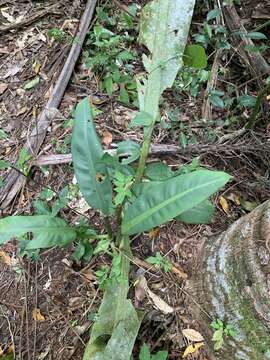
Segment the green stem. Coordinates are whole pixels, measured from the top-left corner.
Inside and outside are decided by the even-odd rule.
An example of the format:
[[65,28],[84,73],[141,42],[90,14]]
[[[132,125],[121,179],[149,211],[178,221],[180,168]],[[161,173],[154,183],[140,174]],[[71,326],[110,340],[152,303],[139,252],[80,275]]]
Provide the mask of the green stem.
[[246,129],[253,129],[257,120],[257,117],[260,111],[262,102],[267,95],[270,88],[270,83],[268,83],[258,94],[254,108],[250,117],[246,125],[245,126]]
[[151,143],[152,134],[154,129],[155,121],[147,130],[145,133],[144,139],[141,151],[139,162],[135,176],[135,178],[134,183],[137,184],[141,181],[144,173],[144,171],[146,164],[147,159],[149,154]]

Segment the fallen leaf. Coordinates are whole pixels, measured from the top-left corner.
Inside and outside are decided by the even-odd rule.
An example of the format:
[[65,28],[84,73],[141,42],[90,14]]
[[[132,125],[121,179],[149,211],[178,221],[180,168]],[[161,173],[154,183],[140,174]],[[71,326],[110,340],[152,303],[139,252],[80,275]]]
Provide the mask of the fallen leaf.
[[219,197],[219,202],[224,212],[227,214],[229,213],[229,205],[226,199],[222,196]]
[[255,209],[258,205],[256,202],[253,202],[245,200],[241,200],[241,207],[245,210],[250,212]]
[[182,330],[183,335],[189,340],[193,342],[200,342],[204,341],[204,339],[202,335],[197,331],[193,329],[187,328]]
[[151,299],[156,307],[161,311],[166,314],[172,313],[174,312],[174,308],[173,308],[165,302],[165,301],[155,294],[148,288],[147,289],[147,293],[148,295]]
[[104,131],[106,132],[103,132],[102,143],[107,146],[108,146],[112,143],[113,139],[113,135],[108,131]]
[[135,287],[135,296],[136,300],[140,302],[145,298],[148,287],[147,282],[144,276],[140,275],[142,276],[139,276],[134,285]]
[[230,193],[227,197],[227,199],[232,201],[235,205],[240,206],[241,204],[240,196],[239,195],[234,193]]
[[23,88],[26,90],[29,90],[33,88],[38,85],[40,81],[40,77],[35,77],[34,79],[25,84]]
[[7,48],[9,47],[2,47],[4,48],[0,48],[0,53],[3,54],[10,54],[11,51]]
[[45,321],[45,317],[43,316],[38,308],[34,308],[32,312],[33,319],[36,321],[41,322]]
[[4,251],[0,251],[0,258],[1,262],[2,262],[7,265],[10,266],[12,265],[12,260],[10,256],[5,252]]
[[40,72],[41,67],[41,63],[37,62],[35,62],[33,68],[34,68],[34,72],[37,74],[41,73]]
[[0,83],[0,95],[1,95],[7,90],[8,86],[6,83]]
[[148,236],[149,234],[149,239],[151,240],[155,240],[158,236],[160,233],[160,229],[161,228],[157,227],[153,229],[149,232]]
[[201,343],[192,344],[188,346],[185,350],[184,354],[183,354],[182,358],[184,358],[191,354],[193,354],[199,350],[204,344],[203,342],[199,342]]

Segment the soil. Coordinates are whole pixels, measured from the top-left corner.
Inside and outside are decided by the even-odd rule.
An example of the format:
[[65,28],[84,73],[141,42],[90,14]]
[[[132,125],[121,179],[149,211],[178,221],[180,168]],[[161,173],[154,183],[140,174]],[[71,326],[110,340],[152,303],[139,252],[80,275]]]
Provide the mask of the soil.
[[[81,359],[94,315],[97,311],[102,296],[94,273],[100,265],[109,261],[105,257],[96,257],[89,263],[77,262],[72,259],[73,248],[63,249],[53,249],[41,252],[37,261],[30,260],[18,252],[15,241],[0,247],[0,353],[14,353],[17,359]],[[229,127],[224,126],[224,121],[230,114],[224,110],[212,109],[212,122],[196,121],[201,118],[205,87],[196,98],[192,98],[188,93],[178,98],[171,90],[164,94],[164,109],[179,110],[178,116],[197,139],[197,143],[176,155],[162,156],[161,160],[173,167],[190,162],[194,157],[200,155],[201,164],[210,169],[223,170],[233,175],[234,179],[223,192],[215,196],[216,215],[209,225],[185,225],[174,221],[161,227],[156,234],[145,234],[135,238],[133,242],[133,254],[142,261],[159,251],[190,278],[194,272],[199,245],[205,237],[211,236],[224,230],[234,221],[270,197],[269,170],[270,156],[268,112],[264,113],[254,131],[243,134],[239,132],[250,114],[246,109],[238,121]],[[0,51],[0,127],[7,135],[7,139],[0,139],[0,158],[14,162],[45,104],[64,63],[70,48],[70,42],[53,41],[48,35],[48,29],[63,28],[71,38],[75,35],[80,18],[85,6],[85,1],[23,1],[19,2],[0,0],[0,23],[8,25],[24,19],[29,19],[45,10],[46,14],[27,25],[1,34]],[[98,86],[98,79],[86,68],[82,56],[77,65],[63,99],[57,116],[49,130],[39,155],[46,155],[69,152],[71,128],[63,126],[70,118],[76,102],[87,95],[103,112],[96,118],[97,130],[103,141],[105,148],[111,148],[113,144],[126,139],[141,141],[143,134],[126,129],[131,113],[134,109],[120,104],[116,97],[109,98]],[[180,359],[188,343],[180,331],[185,328],[198,329],[198,325],[188,310],[188,303],[194,301],[185,291],[185,279],[178,274],[150,270],[145,274],[149,287],[176,310],[173,314],[165,315],[146,301],[136,305],[144,309],[146,314],[134,349],[134,359],[138,358],[139,349],[145,341],[149,344],[153,353],[162,349],[169,349],[169,359]],[[2,215],[33,214],[32,201],[37,198],[44,187],[48,186],[58,193],[66,185],[72,183],[73,171],[69,164],[50,165],[47,172],[38,167],[33,167],[26,185],[10,207],[4,210]],[[257,95],[259,86],[236,56],[229,53],[220,60],[229,75],[218,79],[221,89],[226,81],[232,81],[238,86],[246,82],[247,92]],[[168,131],[159,126],[154,135],[153,143],[166,144],[178,144],[179,128]],[[265,22],[264,11],[254,21],[252,1],[242,1],[242,7],[238,9],[244,20],[252,18],[252,25],[259,26]],[[103,231],[97,213],[90,209],[83,214],[97,230]],[[78,212],[70,207],[61,211],[60,215],[74,224],[78,219]],[[208,9],[200,9],[195,16],[192,29],[205,17]],[[186,359],[209,360],[202,349]],[[39,76],[39,84],[26,90],[24,86]],[[131,274],[131,280],[135,280],[139,269],[134,264]],[[225,198],[228,208],[224,207],[220,197]],[[127,6],[134,1],[124,1]],[[214,141],[209,139],[214,132]],[[7,171],[0,174],[5,178]],[[261,1],[266,7],[268,2]]]

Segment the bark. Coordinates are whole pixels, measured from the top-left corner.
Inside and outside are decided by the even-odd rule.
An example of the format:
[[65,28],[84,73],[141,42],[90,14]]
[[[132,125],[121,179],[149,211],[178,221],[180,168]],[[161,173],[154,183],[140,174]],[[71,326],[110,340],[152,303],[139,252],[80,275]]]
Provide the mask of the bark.
[[210,359],[227,360],[265,360],[270,359],[270,201],[267,201],[249,214],[241,218],[226,231],[216,238],[209,238],[204,243],[199,257],[198,266],[194,279],[188,284],[187,289],[202,308],[209,314],[212,319],[220,319],[226,324],[232,324],[237,332],[236,338],[225,338],[225,343],[221,351],[217,353],[213,351],[213,344],[211,339],[213,332],[210,327],[211,320],[197,306],[192,308],[200,323],[202,332],[206,337],[208,345],[208,351]]

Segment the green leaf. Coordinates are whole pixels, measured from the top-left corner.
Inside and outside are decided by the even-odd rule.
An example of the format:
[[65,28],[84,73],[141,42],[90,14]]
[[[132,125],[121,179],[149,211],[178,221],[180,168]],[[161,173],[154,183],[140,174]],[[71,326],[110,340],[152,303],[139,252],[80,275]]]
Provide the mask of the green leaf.
[[0,220],[0,245],[14,238],[18,238],[28,233],[33,233],[33,238],[26,247],[26,249],[33,249],[46,248],[54,246],[58,246],[60,247],[65,246],[75,240],[76,236],[76,232],[72,228],[68,227],[64,220],[48,215],[39,215],[35,216],[11,216]]
[[122,225],[122,233],[128,235],[146,231],[162,224],[191,209],[205,200],[230,180],[231,176],[223,172],[214,172],[206,170],[199,170],[188,174],[180,175],[175,177],[157,185],[149,186],[147,191],[143,191],[135,201],[124,209],[124,215]]
[[38,85],[40,81],[40,77],[37,77],[27,83],[25,84],[24,88],[25,90],[29,90],[33,88]]
[[112,76],[108,76],[103,80],[103,84],[106,91],[109,96],[112,96],[113,92],[113,80]]
[[154,123],[159,113],[159,102],[162,92],[167,88],[171,88],[177,74],[183,63],[182,58],[184,52],[195,2],[195,0],[176,0],[172,2],[171,0],[154,0],[146,5],[143,9],[141,15],[139,41],[147,47],[152,55],[143,55],[143,63],[148,75],[147,79],[143,79],[137,82],[140,102],[140,110],[149,113],[152,117]]
[[151,360],[151,356],[149,348],[146,344],[143,344],[143,345],[140,350],[139,359],[140,360]]
[[264,34],[260,32],[249,32],[246,36],[251,39],[256,40],[267,40],[267,36]]
[[215,209],[214,207],[209,200],[207,200],[197,205],[191,209],[187,211],[176,217],[176,220],[186,223],[191,224],[208,224],[210,221]]
[[91,110],[88,98],[84,98],[77,106],[75,114],[75,122],[72,139],[72,155],[75,174],[81,191],[88,204],[94,208],[102,211],[106,215],[110,214],[113,208],[112,201],[112,188],[107,171],[106,166],[100,162],[103,155],[103,151],[94,126]]
[[[121,256],[121,274],[122,278],[121,282],[115,281],[109,285],[104,295],[98,314],[98,319],[94,324],[91,333],[90,340],[86,348],[83,360],[126,360],[130,359],[133,347],[141,322],[141,316],[137,314],[130,300],[126,299],[129,288],[128,278],[129,268],[129,261],[126,256]],[[124,237],[121,241],[120,248],[124,250],[126,253],[130,253],[128,237]]]
[[216,8],[212,10],[207,14],[207,21],[209,21],[213,19],[218,18],[221,14],[221,10],[218,8]]
[[238,97],[238,100],[239,104],[245,107],[250,108],[254,107],[256,103],[256,97],[248,95],[242,95]]
[[168,356],[168,352],[166,351],[159,351],[159,352],[153,355],[152,354],[151,360],[166,360]]
[[139,158],[140,154],[140,146],[136,142],[129,140],[121,142],[118,145],[117,151],[117,155],[121,156],[119,157],[125,157],[121,160],[121,164],[126,165],[133,162]]
[[11,165],[9,162],[2,160],[0,160],[0,170],[3,170],[9,168]]
[[155,162],[147,165],[144,173],[147,178],[153,181],[160,181],[165,180],[170,178],[175,175],[168,165],[162,162]]
[[140,112],[139,112],[131,122],[130,121],[129,128],[131,128],[137,126],[150,126],[153,120],[151,115],[146,112],[142,111]]
[[185,51],[183,59],[185,66],[187,66],[198,69],[203,69],[207,67],[207,56],[204,47],[200,45],[194,44],[192,45],[187,45]]

